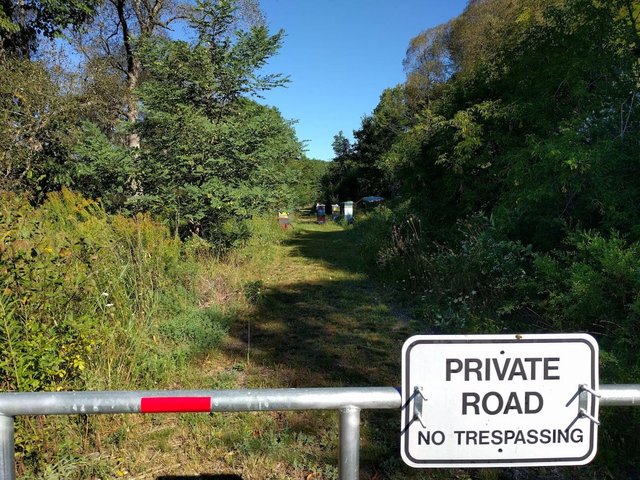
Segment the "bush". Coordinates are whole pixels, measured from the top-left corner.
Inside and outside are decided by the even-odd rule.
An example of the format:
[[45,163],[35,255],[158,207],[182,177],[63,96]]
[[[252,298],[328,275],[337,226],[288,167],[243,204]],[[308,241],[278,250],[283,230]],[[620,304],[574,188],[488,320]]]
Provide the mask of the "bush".
[[[596,336],[600,349],[600,380],[602,384],[636,384],[640,374],[640,367],[637,360],[637,335],[640,310],[640,243],[629,243],[616,232],[606,235],[589,231],[585,232],[574,232],[567,241],[566,250],[537,256],[535,262],[535,301],[531,304],[542,324],[550,331],[567,332],[586,332]],[[637,456],[634,449],[637,439],[637,423],[640,419],[640,412],[635,409],[616,409],[602,411],[601,449],[600,464],[609,466],[612,477],[628,478],[637,474]]]
[[566,252],[538,256],[536,260],[536,278],[539,294],[535,309],[547,318],[554,331],[582,331],[591,333],[598,337],[601,348],[603,378],[620,383],[635,383],[640,372],[635,354],[637,327],[640,316],[640,244],[627,242],[614,232],[607,237],[595,232],[577,232],[570,236]]
[[[100,209],[97,204],[78,202],[57,221],[65,228],[52,228],[52,210],[45,214],[46,207],[34,210],[24,198],[6,193],[1,196],[0,232],[4,240],[0,247],[0,310],[1,318],[0,341],[9,347],[0,352],[0,387],[4,390],[51,390],[73,387],[81,376],[93,347],[100,297],[91,287],[92,272],[91,257],[95,254],[86,237],[70,235],[69,225],[91,215],[94,208]],[[55,207],[60,198],[53,198],[48,207]]]
[[378,263],[384,274],[417,300],[416,315],[427,322],[429,327],[444,333],[489,333],[512,329],[510,318],[524,306],[524,300],[520,299],[521,287],[529,275],[533,256],[529,248],[502,237],[487,218],[481,215],[476,215],[457,222],[457,229],[447,243],[429,243],[423,239],[421,220],[413,215],[394,225],[390,241],[378,252]]
[[[157,341],[154,337],[163,314],[159,300],[162,296],[172,296],[181,308],[188,302],[177,297],[190,295],[196,267],[181,258],[181,242],[170,235],[167,228],[154,222],[146,214],[130,218],[107,215],[100,204],[65,190],[50,195],[40,207],[33,207],[25,197],[0,191],[0,344],[0,388],[4,391],[35,391],[152,388],[167,380],[177,368],[170,346]],[[16,446],[18,463],[29,457],[36,471],[47,462],[36,446],[53,433],[34,425],[30,419],[20,419],[17,425]],[[215,322],[212,312],[205,311],[201,314],[191,314],[196,320],[193,337],[198,348],[215,344],[226,330]],[[213,327],[203,335],[197,331],[206,319]],[[177,319],[186,318],[178,308]]]

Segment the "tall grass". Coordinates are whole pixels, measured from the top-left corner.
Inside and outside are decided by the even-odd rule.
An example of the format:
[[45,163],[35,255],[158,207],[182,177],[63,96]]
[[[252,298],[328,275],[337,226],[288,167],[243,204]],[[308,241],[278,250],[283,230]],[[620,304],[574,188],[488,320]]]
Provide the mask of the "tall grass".
[[[225,313],[224,298],[209,298],[204,286],[211,278],[208,270],[215,261],[189,248],[148,215],[138,215],[133,218],[106,214],[99,202],[86,199],[68,190],[49,195],[42,205],[34,207],[23,197],[9,193],[0,193],[0,341],[0,388],[4,391],[42,391],[100,389],[146,389],[174,385],[188,361],[219,344],[231,322]],[[62,442],[51,429],[43,429],[38,419],[20,420],[16,440],[19,469],[37,476],[46,474],[45,466],[65,448],[72,452],[86,447],[87,435],[96,437],[100,420],[89,420],[75,429],[78,419],[53,421],[67,434]]]
[[[569,233],[562,249],[540,252],[509,239],[485,216],[475,215],[459,220],[447,235],[435,234],[416,217],[383,212],[376,219],[366,217],[357,221],[353,232],[367,243],[365,257],[370,259],[375,251],[375,274],[410,299],[414,318],[419,322],[421,331],[436,333],[507,333],[588,332],[597,338],[600,348],[600,376],[602,383],[635,383],[640,375],[637,357],[638,323],[640,319],[640,243],[628,240],[614,230],[606,234],[577,230]],[[602,447],[595,468],[605,471],[612,478],[627,478],[629,471],[637,472],[638,456],[634,445],[635,427],[640,416],[636,409],[626,411],[614,409],[603,412]]]

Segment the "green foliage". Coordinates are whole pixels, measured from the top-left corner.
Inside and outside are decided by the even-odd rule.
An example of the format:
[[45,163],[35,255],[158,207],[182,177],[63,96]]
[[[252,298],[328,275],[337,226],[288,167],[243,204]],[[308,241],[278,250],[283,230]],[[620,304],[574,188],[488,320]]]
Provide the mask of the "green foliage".
[[353,150],[349,140],[344,135],[342,131],[334,136],[333,146],[334,154],[334,159],[329,165],[325,174],[322,179],[323,196],[327,198],[331,203],[348,200],[356,199],[357,191],[357,168],[353,161]]
[[0,57],[7,55],[18,57],[26,57],[37,48],[38,35],[51,39],[62,32],[65,28],[71,25],[79,27],[94,14],[98,2],[91,0],[67,0],[31,1],[27,2],[8,0],[0,2]]
[[[86,367],[94,361],[96,352],[118,355],[125,354],[126,350],[112,349],[132,327],[144,331],[148,315],[153,313],[158,291],[169,287],[179,272],[180,243],[167,235],[166,230],[142,215],[132,219],[108,216],[99,204],[64,190],[58,194],[50,194],[47,201],[37,209],[30,206],[22,197],[4,193],[0,226],[3,242],[0,252],[0,292],[2,296],[3,319],[2,338],[13,347],[3,352],[1,377],[4,390],[46,390],[78,387]],[[125,356],[114,361],[123,364],[130,363]],[[125,377],[132,372],[121,371]]]
[[[214,306],[202,309],[194,292],[199,269],[193,252],[185,258],[182,243],[147,215],[138,215],[132,218],[107,214],[99,203],[84,198],[67,190],[50,194],[42,205],[34,207],[23,197],[5,191],[0,197],[0,338],[3,348],[0,352],[0,389],[7,391],[36,391],[153,388],[175,377],[174,373],[194,355],[205,353],[219,344],[229,327],[229,317]],[[52,452],[40,457],[42,443],[52,434],[26,420],[19,423],[16,441],[19,462],[28,461],[34,471],[44,475],[45,470],[39,470]],[[196,259],[205,261],[209,252],[202,252]]]
[[90,124],[94,124],[117,145],[123,142],[126,131],[122,131],[121,125],[126,118],[124,105],[128,92],[127,85],[121,71],[114,67],[114,59],[102,55],[89,59],[82,65],[79,73],[82,79],[78,92],[74,92],[74,96],[80,105],[79,118],[84,125],[84,129],[88,129]]
[[[529,288],[532,309],[538,314],[537,320],[547,329],[554,331],[586,331],[597,337],[600,350],[600,372],[601,382],[607,384],[627,384],[636,382],[640,373],[637,360],[637,340],[640,298],[640,243],[626,241],[616,232],[606,235],[596,232],[582,232],[571,235],[568,241],[568,251],[539,255],[535,260],[535,276]],[[626,470],[634,468],[636,463],[633,447],[639,416],[634,407],[625,411],[606,411],[602,413],[603,425],[600,463],[608,466],[614,476],[627,477]]]
[[[429,224],[441,229],[444,239],[456,220],[483,211],[493,216],[497,227],[511,238],[544,250],[562,247],[563,237],[574,228],[633,230],[638,220],[633,210],[622,206],[635,203],[638,190],[624,180],[635,173],[638,161],[633,152],[638,136],[636,56],[632,53],[638,37],[631,2],[593,2],[589,0],[542,2],[473,1],[462,15],[445,26],[425,32],[412,41],[407,54],[408,80],[401,91],[402,101],[393,96],[383,96],[372,118],[365,118],[353,144],[346,153],[337,155],[327,186],[330,194],[341,195],[347,183],[351,193],[386,176],[390,191],[410,200],[414,210]],[[395,134],[375,127],[382,112],[396,111],[397,124],[405,127]]]
[[[429,241],[428,232],[423,231],[422,222],[414,216],[409,216],[404,220],[393,225],[391,236],[378,252],[378,265],[384,278],[417,300],[416,316],[438,331],[444,333],[489,333],[515,330],[521,326],[512,323],[513,313],[520,314],[526,302],[521,299],[522,287],[530,274],[533,256],[529,248],[503,238],[485,217],[479,215],[458,221],[455,239],[451,238],[446,244]],[[358,222],[356,229],[370,229]]]
[[301,157],[301,147],[290,123],[285,121],[277,110],[260,105],[242,96],[280,85],[285,81],[278,76],[257,77],[255,73],[279,47],[281,34],[269,36],[263,27],[255,27],[248,31],[233,31],[234,17],[233,2],[200,2],[191,23],[200,36],[197,45],[158,39],[145,44],[141,52],[148,69],[146,80],[140,90],[146,114],[138,129],[143,141],[138,167],[141,194],[131,198],[129,202],[134,208],[154,211],[169,220],[173,230],[183,236],[195,234],[224,246],[244,237],[242,221],[257,212],[292,205],[296,178],[291,178],[291,162]]
[[160,333],[168,339],[176,344],[178,353],[184,349],[189,355],[203,354],[216,348],[227,334],[229,323],[228,319],[215,307],[210,307],[205,309],[191,309],[183,312],[163,323],[159,327]]
[[[0,379],[3,390],[51,390],[63,386],[71,386],[80,376],[92,347],[95,323],[92,316],[96,309],[86,311],[82,306],[86,291],[82,281],[89,276],[86,245],[79,239],[60,238],[49,233],[50,223],[29,206],[22,198],[3,193],[3,213],[0,217],[0,229],[3,239],[0,255],[0,286],[2,310],[2,339],[9,348],[2,352]],[[89,205],[79,205],[79,215],[88,214]]]
[[289,162],[290,167],[287,172],[287,185],[291,187],[291,204],[286,207],[297,206],[308,206],[314,204],[319,198],[323,198],[322,185],[322,179],[328,169],[329,163],[321,160],[309,159],[304,157],[299,159],[294,159]]
[[292,189],[289,189],[288,162],[299,155],[299,147],[292,130],[275,109],[264,107],[247,100],[238,106],[238,115],[215,122],[200,114],[189,106],[173,109],[173,113],[165,112],[150,112],[142,125],[143,141],[141,160],[141,188],[144,194],[130,199],[130,204],[159,213],[170,221],[173,229],[183,235],[197,234],[209,240],[225,242],[229,226],[265,209],[275,210],[292,204]]
[[280,86],[288,83],[288,79],[279,74],[270,74],[264,75],[258,72],[266,65],[268,59],[279,50],[284,34],[282,30],[271,36],[264,24],[253,25],[247,30],[237,28],[238,18],[238,2],[234,0],[197,0],[195,10],[189,22],[197,35],[199,43],[195,49],[199,54],[200,64],[203,68],[202,73],[209,76],[208,80],[198,79],[198,85],[187,87],[190,89],[194,87],[199,103],[207,109],[207,115],[212,116],[216,110],[232,108],[238,99]]
[[333,147],[335,156],[322,179],[323,198],[332,202],[354,200],[373,195],[387,197],[396,193],[398,186],[390,168],[389,151],[408,125],[408,112],[403,100],[404,88],[396,87],[384,91],[372,116],[363,117],[361,129],[354,131],[355,142],[353,146],[341,131],[334,138]]
[[62,98],[59,88],[52,79],[52,75],[42,64],[23,60],[0,61],[0,146],[0,188],[16,190],[25,189],[38,198],[42,197],[44,192],[58,188],[63,184],[66,177],[62,167],[75,140],[76,129],[74,125],[76,105],[72,100]]
[[248,282],[244,285],[244,294],[246,299],[249,303],[254,305],[258,304],[261,300],[264,294],[264,283],[260,280]]
[[[388,218],[385,244],[369,239],[366,247],[376,250],[380,277],[418,300],[417,314],[427,330],[448,333],[582,331],[594,333],[601,346],[602,379],[607,382],[634,383],[639,373],[635,356],[638,314],[638,224],[638,147],[640,140],[638,45],[640,38],[637,21],[640,4],[635,0],[569,0],[537,1],[486,0],[470,2],[463,14],[444,25],[424,31],[410,42],[405,63],[407,82],[397,90],[400,97],[382,98],[373,116],[365,118],[354,142],[337,152],[325,184],[331,196],[372,183],[384,175],[368,168],[371,164],[383,169],[391,192],[403,201]],[[392,135],[389,130],[376,128],[381,113],[391,108],[403,129]],[[616,477],[638,458],[628,450],[618,456],[611,469]],[[629,439],[629,428],[615,418],[606,435]],[[355,230],[368,235],[375,225],[368,220],[356,222]]]
[[640,244],[627,242],[617,233],[605,236],[596,232],[583,232],[571,236],[569,240],[571,251],[540,256],[536,259],[537,285],[542,288],[536,307],[553,320],[553,328],[562,331],[586,330],[600,337],[603,353],[602,376],[615,383],[627,383],[640,374],[634,352],[629,348],[635,344],[640,301]]
[[[82,82],[76,77],[60,75],[57,69],[26,60],[4,59],[0,64],[2,99],[0,103],[0,165],[0,188],[31,192],[36,203],[43,201],[47,193],[67,186],[93,199],[100,198],[107,211],[127,213],[151,211],[167,222],[173,233],[183,236],[198,235],[224,248],[245,237],[244,220],[264,210],[293,209],[297,196],[311,197],[315,182],[303,176],[307,166],[291,123],[283,119],[277,109],[260,105],[248,98],[288,82],[282,75],[260,73],[269,58],[276,53],[282,43],[283,31],[270,36],[263,22],[243,22],[251,7],[250,1],[241,10],[236,1],[202,1],[189,10],[189,27],[198,39],[194,44],[143,35],[135,45],[134,61],[145,66],[145,77],[125,82],[118,71],[119,58],[93,56],[85,69]],[[144,114],[141,118],[131,112],[132,84],[138,85]],[[143,144],[139,151],[122,146],[134,137]],[[123,128],[125,118],[137,124]],[[113,39],[104,39],[115,52]],[[71,13],[78,5],[68,7]]]
[[95,124],[88,122],[84,122],[81,127],[79,142],[74,146],[69,159],[65,165],[70,179],[69,183],[72,188],[91,198],[100,198],[104,206],[112,211],[124,208],[127,200],[134,194],[133,189],[135,175],[133,158],[131,152],[123,147],[113,144]]

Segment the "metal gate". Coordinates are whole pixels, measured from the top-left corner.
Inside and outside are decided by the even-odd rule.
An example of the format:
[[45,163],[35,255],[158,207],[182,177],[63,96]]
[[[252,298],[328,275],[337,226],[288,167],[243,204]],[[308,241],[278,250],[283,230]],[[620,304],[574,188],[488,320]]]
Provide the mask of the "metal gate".
[[[251,389],[233,390],[131,391],[70,392],[0,393],[0,480],[15,480],[14,441],[14,417],[28,415],[51,415],[153,413],[279,411],[306,410],[338,410],[340,414],[339,480],[357,480],[359,475],[360,413],[362,409],[402,409],[400,391],[393,387],[362,387],[354,388]],[[640,384],[628,385],[600,385],[600,406],[640,406]]]

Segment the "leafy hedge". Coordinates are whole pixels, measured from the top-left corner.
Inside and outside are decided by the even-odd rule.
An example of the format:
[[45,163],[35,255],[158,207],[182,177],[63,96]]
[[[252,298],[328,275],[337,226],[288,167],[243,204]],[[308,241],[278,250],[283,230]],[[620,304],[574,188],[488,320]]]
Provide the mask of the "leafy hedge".
[[[0,389],[4,391],[37,391],[154,388],[170,379],[192,357],[217,344],[228,329],[229,323],[216,304],[204,310],[198,309],[195,279],[200,268],[195,261],[197,254],[191,251],[164,226],[153,221],[150,216],[140,214],[132,218],[107,214],[100,204],[67,190],[51,193],[42,205],[34,208],[24,196],[0,192],[0,344]],[[19,419],[16,441],[19,461],[29,456],[32,467],[47,461],[40,455],[51,455],[42,446],[42,440],[52,434],[27,419]]]

